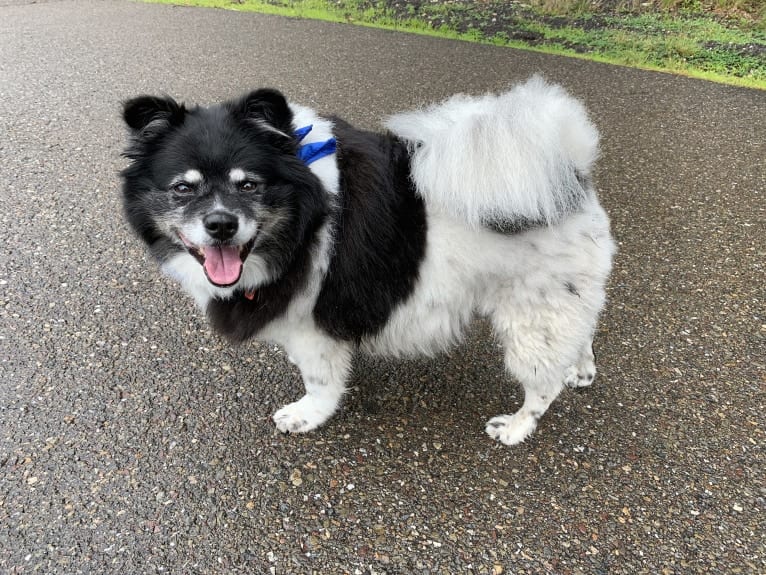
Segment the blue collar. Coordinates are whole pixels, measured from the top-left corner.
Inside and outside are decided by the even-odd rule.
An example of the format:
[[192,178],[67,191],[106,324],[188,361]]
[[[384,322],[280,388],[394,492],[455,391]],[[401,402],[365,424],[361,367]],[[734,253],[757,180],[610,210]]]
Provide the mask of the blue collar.
[[[336,153],[336,139],[333,137],[328,140],[304,144],[300,145],[297,151],[297,155],[304,163],[308,165],[324,157]],[[309,125],[295,130],[294,135],[300,143],[312,129],[314,125]]]

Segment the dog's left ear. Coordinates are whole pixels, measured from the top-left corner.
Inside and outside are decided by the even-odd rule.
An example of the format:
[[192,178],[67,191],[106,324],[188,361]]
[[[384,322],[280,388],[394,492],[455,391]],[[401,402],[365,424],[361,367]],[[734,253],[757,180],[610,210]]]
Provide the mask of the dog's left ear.
[[252,91],[234,104],[234,111],[245,118],[264,122],[269,126],[289,135],[292,131],[292,113],[284,96],[278,90],[266,88]]

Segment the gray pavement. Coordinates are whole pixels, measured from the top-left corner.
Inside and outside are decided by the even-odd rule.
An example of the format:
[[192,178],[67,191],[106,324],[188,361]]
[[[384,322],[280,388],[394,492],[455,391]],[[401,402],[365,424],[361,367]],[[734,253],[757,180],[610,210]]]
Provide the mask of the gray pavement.
[[[28,3],[3,1],[0,10],[0,318],[0,573],[281,573],[511,573],[515,574],[764,573],[766,569],[765,395],[766,93],[533,53],[344,26],[246,14],[112,1]],[[259,85],[277,86],[297,100],[373,128],[385,114],[462,91],[498,90],[539,70],[584,100],[604,136],[597,180],[621,247],[596,345],[600,374],[593,389],[563,394],[527,444],[507,449],[484,436],[485,419],[517,408],[522,393],[503,376],[499,352],[483,324],[457,353],[436,360],[398,363],[360,359],[345,408],[313,436],[281,436],[273,430],[269,414],[301,393],[300,380],[279,349],[255,343],[233,348],[211,333],[192,305],[155,268],[121,220],[117,189],[123,138],[119,101],[142,92],[169,93],[188,101],[211,102]]]

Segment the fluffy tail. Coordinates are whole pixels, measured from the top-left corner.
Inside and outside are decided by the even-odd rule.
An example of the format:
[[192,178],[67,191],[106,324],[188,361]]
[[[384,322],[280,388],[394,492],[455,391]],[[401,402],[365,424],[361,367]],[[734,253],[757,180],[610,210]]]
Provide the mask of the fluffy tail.
[[444,102],[422,110],[398,114],[388,119],[386,125],[391,132],[409,143],[412,156],[412,175],[418,190],[428,204],[460,218],[473,227],[493,222],[534,222],[550,225],[578,208],[589,192],[587,184],[593,163],[598,155],[599,132],[588,118],[583,105],[559,86],[546,83],[541,77],[535,76],[505,93],[475,97],[457,95]]

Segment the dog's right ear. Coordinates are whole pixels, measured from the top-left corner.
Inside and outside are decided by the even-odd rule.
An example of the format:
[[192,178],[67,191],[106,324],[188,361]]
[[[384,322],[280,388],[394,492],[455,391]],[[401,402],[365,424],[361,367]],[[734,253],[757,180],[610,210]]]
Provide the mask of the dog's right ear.
[[163,98],[143,95],[126,101],[123,108],[123,119],[135,134],[145,136],[161,132],[174,125],[180,125],[183,121],[186,111],[185,107],[169,97]]

